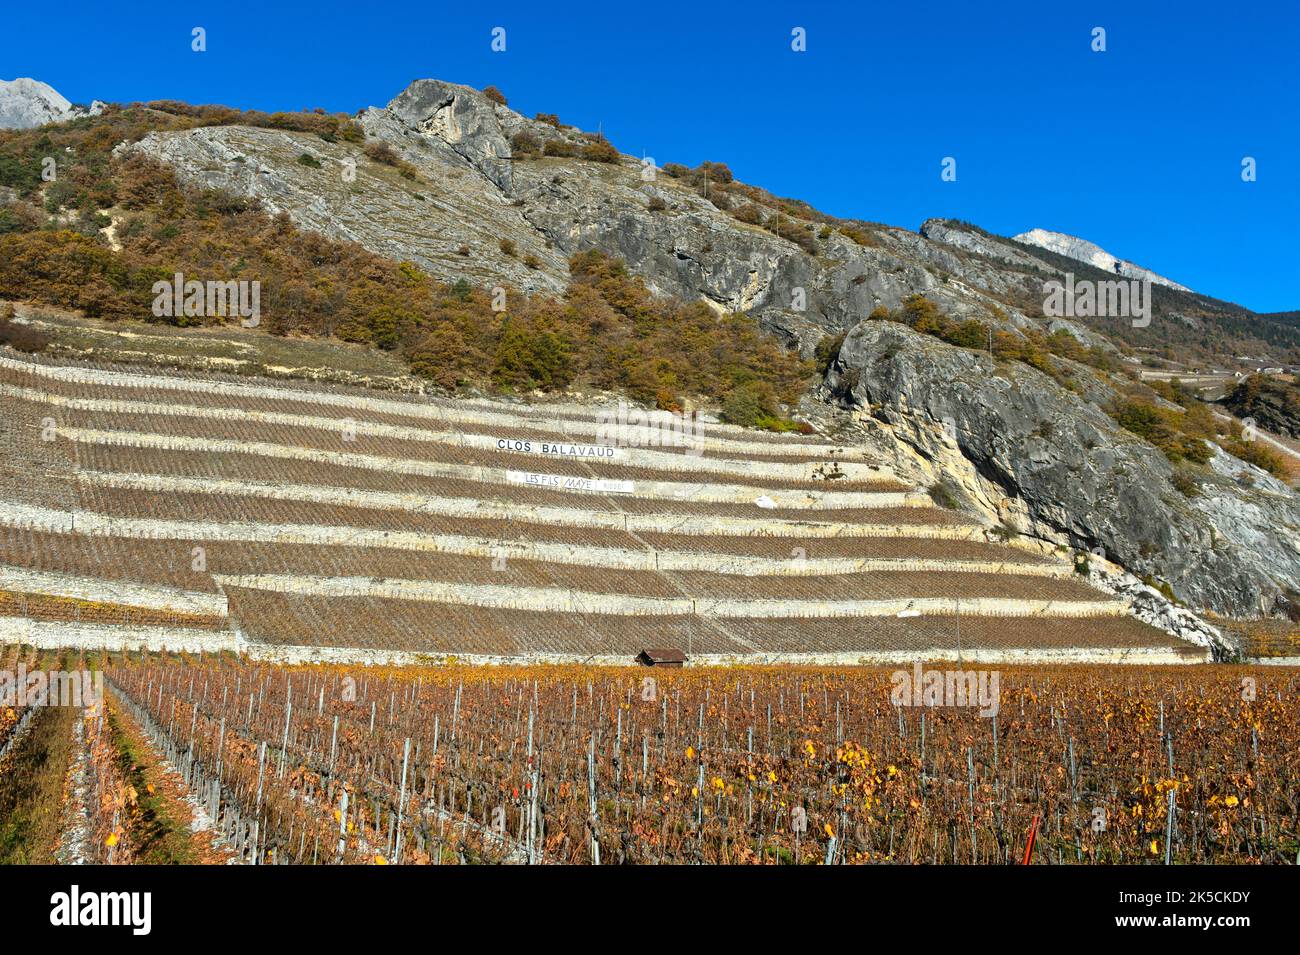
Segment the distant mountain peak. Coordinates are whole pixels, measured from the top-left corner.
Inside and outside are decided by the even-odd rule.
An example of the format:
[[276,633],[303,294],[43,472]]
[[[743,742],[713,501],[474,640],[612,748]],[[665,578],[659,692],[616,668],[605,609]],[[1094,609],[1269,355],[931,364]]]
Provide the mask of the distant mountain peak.
[[1192,291],[1186,287],[1152,271],[1113,255],[1090,241],[1075,236],[1038,228],[1013,236],[1015,241],[1047,250],[1085,263],[1100,269],[1134,279],[1148,279],[1152,282],[1183,291]]
[[52,87],[45,83],[29,78],[18,78],[13,80],[0,80],[0,128],[22,129],[35,127],[55,122],[62,122],[82,116],[99,114],[103,105],[97,100],[88,110],[75,106]]

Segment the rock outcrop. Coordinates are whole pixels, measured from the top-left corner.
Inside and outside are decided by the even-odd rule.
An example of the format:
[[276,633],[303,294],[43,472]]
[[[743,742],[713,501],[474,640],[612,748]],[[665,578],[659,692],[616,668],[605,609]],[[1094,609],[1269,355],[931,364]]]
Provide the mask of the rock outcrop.
[[88,115],[98,115],[104,105],[97,101],[87,109],[76,107],[49,85],[29,78],[19,78],[11,81],[0,80],[0,129],[19,129],[32,128],[50,123],[61,122]]
[[1190,291],[1188,288],[1145,268],[1115,256],[1093,243],[1078,237],[1038,228],[1013,236],[1015,241],[1045,249],[1088,264],[1108,272],[1113,272],[1128,278],[1146,280],[1183,291]]
[[1300,579],[1300,503],[1285,487],[1266,478],[1247,491],[1230,479],[1189,500],[1173,487],[1171,465],[1159,451],[1120,428],[1099,408],[1028,366],[994,363],[990,355],[954,347],[890,321],[863,321],[848,334],[827,377],[828,393],[867,408],[893,426],[894,434],[926,457],[950,456],[954,446],[978,474],[1024,505],[1033,525],[1019,530],[1084,551],[1100,548],[1105,557],[1141,577],[1157,577],[1195,607],[1244,617],[1270,611],[1287,598],[1279,581]]

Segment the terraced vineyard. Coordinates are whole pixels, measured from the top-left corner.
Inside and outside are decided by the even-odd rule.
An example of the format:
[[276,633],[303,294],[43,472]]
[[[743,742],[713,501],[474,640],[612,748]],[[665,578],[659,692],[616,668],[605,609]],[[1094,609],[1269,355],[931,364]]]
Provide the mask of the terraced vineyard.
[[920,653],[981,659],[1178,662],[1206,659],[1206,651],[1136,621],[1123,602],[1090,587],[1066,560],[1000,538],[965,514],[941,508],[859,450],[812,435],[775,435],[712,423],[666,431],[651,418],[615,418],[608,407],[409,397],[241,380],[92,368],[0,356],[0,395],[6,410],[0,462],[0,638],[40,646],[242,652],[286,661],[316,657],[402,662],[436,658],[625,662],[646,646],[678,646],[696,662],[761,661],[856,663]]

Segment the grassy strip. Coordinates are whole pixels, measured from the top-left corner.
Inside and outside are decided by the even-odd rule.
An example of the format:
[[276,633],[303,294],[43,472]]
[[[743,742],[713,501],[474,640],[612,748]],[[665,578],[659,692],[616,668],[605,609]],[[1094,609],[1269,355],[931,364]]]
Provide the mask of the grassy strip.
[[128,807],[127,826],[128,837],[135,851],[136,862],[147,864],[197,864],[201,862],[190,832],[188,813],[183,804],[165,796],[162,766],[131,717],[110,703],[106,711],[110,739],[115,752],[115,765],[128,789],[128,796],[134,791],[134,802]]
[[28,734],[16,749],[8,754],[0,768],[0,864],[53,864],[61,826],[64,782],[71,755],[73,721],[83,713],[78,707],[42,707],[33,718]]

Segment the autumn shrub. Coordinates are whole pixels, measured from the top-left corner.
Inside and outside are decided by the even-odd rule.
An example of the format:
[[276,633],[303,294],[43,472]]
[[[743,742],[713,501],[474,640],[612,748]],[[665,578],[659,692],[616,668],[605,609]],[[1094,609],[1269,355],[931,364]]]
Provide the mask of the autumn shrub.
[[620,159],[618,151],[602,136],[596,136],[593,140],[583,145],[580,156],[585,160],[611,164],[617,164]]
[[563,158],[570,158],[579,155],[579,146],[566,140],[557,138],[548,140],[545,144],[542,151],[544,156]]
[[26,353],[37,353],[45,350],[50,341],[49,335],[37,328],[13,321],[13,306],[6,302],[0,309],[0,345],[7,345],[18,351]]
[[508,102],[505,96],[498,88],[493,85],[489,85],[483,89],[483,95],[488,99],[494,103],[503,106],[508,106]]
[[527,130],[521,130],[512,136],[510,141],[513,155],[532,155],[540,152],[541,147],[537,137]]
[[868,231],[860,227],[849,225],[841,225],[838,230],[842,234],[849,238],[857,244],[864,247],[876,247],[878,244]]
[[1257,438],[1251,441],[1235,439],[1225,443],[1225,449],[1234,456],[1271,474],[1275,477],[1285,479],[1288,474],[1287,464],[1281,453]]
[[1110,411],[1115,421],[1127,430],[1149,442],[1162,451],[1169,460],[1175,462],[1186,460],[1196,463],[1207,463],[1213,455],[1212,448],[1201,438],[1186,434],[1181,427],[1182,416],[1172,411],[1136,397],[1128,397],[1118,401]]
[[764,224],[765,228],[780,237],[799,245],[804,251],[810,254],[817,254],[817,248],[815,236],[800,224],[781,214],[770,216]]
[[418,177],[418,171],[415,166],[404,159],[389,145],[383,142],[369,143],[363,149],[366,156],[375,162],[392,167],[405,178],[413,180]]

